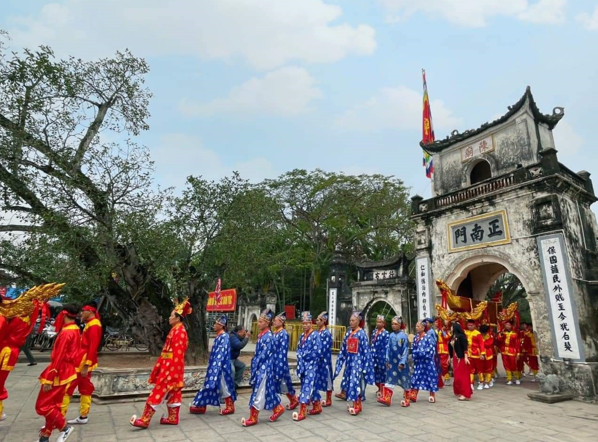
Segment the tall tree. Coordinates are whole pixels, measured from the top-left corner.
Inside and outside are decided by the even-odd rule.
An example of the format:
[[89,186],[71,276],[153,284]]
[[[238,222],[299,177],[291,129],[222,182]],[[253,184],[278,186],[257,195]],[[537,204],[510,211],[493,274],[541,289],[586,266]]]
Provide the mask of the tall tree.
[[[148,129],[148,104],[151,94],[144,86],[144,77],[149,69],[145,61],[135,57],[127,51],[117,53],[115,57],[88,62],[71,57],[65,60],[56,60],[50,48],[43,46],[35,51],[25,49],[22,54],[7,54],[4,47],[0,48],[0,177],[1,209],[18,222],[1,225],[0,232],[25,232],[31,244],[42,244],[60,254],[77,259],[76,268],[96,283],[90,287],[101,289],[115,308],[130,325],[133,333],[146,339],[153,353],[159,352],[163,334],[164,314],[170,307],[170,301],[163,296],[163,283],[149,274],[140,261],[136,245],[121,241],[120,233],[126,220],[142,214],[153,217],[163,197],[150,191],[152,165],[147,150],[128,138]],[[100,136],[108,132],[120,143],[105,143]],[[1,265],[10,272],[11,266],[5,255]],[[32,279],[44,279],[43,275],[31,274]]]

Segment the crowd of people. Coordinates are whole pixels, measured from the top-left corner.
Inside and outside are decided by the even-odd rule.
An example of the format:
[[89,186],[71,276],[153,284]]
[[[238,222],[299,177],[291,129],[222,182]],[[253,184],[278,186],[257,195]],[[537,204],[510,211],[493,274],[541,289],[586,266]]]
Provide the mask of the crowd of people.
[[[388,331],[384,315],[379,315],[370,339],[364,330],[364,318],[360,312],[353,312],[334,368],[332,362],[333,337],[328,327],[328,312],[322,312],[314,319],[309,311],[301,314],[303,332],[298,340],[296,373],[301,385],[295,390],[288,361],[289,341],[285,313],[276,314],[265,309],[259,316],[255,353],[251,362],[249,383],[252,389],[249,401],[249,416],[241,420],[243,427],[257,425],[261,411],[271,411],[270,422],[278,420],[286,410],[293,410],[292,419],[298,422],[323,412],[323,408],[331,406],[334,380],[342,373],[339,392],[335,397],[346,402],[349,414],[358,415],[362,410],[367,385],[376,385],[378,403],[391,407],[396,387],[402,390],[400,405],[405,408],[417,401],[420,389],[429,392],[428,402],[435,403],[437,390],[452,383],[454,393],[460,401],[470,400],[478,382],[477,390],[491,389],[497,376],[497,359],[500,352],[509,385],[519,385],[525,363],[534,377],[538,372],[538,363],[534,333],[529,323],[522,324],[521,329],[510,320],[501,324],[497,333],[488,325],[468,320],[464,329],[461,323],[426,318],[416,323],[414,336],[407,336],[403,319],[395,316]],[[40,376],[41,386],[36,403],[36,412],[46,420],[39,434],[39,442],[48,442],[53,430],[59,430],[58,442],[65,442],[75,426],[88,423],[93,390],[92,373],[98,364],[97,354],[102,336],[102,326],[95,302],[81,307],[66,305],[55,321],[57,336],[49,364]],[[140,417],[132,416],[129,422],[135,427],[147,429],[158,406],[166,402],[168,413],[159,420],[162,425],[178,425],[184,382],[185,354],[189,343],[183,320],[192,310],[188,300],[176,304],[169,318],[170,330],[161,353],[147,381],[154,386]],[[210,355],[203,388],[196,395],[189,408],[190,414],[205,414],[208,406],[218,407],[220,415],[234,414],[237,395],[246,367],[239,358],[241,350],[247,345],[250,335],[241,325],[227,334],[227,318],[224,314],[212,325],[216,335]],[[4,402],[8,397],[5,382],[40,312],[36,310],[26,317],[0,318],[0,420],[5,419]],[[66,415],[72,395],[78,388],[80,395],[79,417],[66,421]],[[283,407],[281,398],[286,396],[288,403]],[[82,333],[76,321],[85,324]]]

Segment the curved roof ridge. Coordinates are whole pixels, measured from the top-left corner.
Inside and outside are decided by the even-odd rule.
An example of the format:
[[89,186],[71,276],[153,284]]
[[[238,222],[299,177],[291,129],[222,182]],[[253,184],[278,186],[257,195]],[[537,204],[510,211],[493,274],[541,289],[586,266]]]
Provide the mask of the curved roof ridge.
[[486,122],[476,129],[471,129],[461,133],[455,131],[444,139],[427,144],[420,143],[421,148],[430,153],[438,153],[447,148],[459,142],[475,136],[491,128],[499,125],[505,122],[523,107],[528,100],[530,108],[536,120],[545,124],[552,130],[564,116],[564,108],[560,107],[554,107],[552,115],[542,114],[538,108],[531,91],[531,87],[527,86],[526,90],[522,97],[513,105],[508,107],[508,112],[501,117],[491,122]]

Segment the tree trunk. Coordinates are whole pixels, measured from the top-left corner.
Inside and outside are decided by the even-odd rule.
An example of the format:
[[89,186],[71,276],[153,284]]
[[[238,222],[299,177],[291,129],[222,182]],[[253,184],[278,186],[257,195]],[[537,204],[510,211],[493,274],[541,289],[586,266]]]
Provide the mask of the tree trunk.
[[194,312],[187,318],[188,324],[187,330],[189,338],[189,346],[186,355],[187,362],[193,365],[197,365],[206,364],[209,356],[209,338],[206,321],[207,291],[200,287],[197,281],[191,281],[189,284],[189,299]]

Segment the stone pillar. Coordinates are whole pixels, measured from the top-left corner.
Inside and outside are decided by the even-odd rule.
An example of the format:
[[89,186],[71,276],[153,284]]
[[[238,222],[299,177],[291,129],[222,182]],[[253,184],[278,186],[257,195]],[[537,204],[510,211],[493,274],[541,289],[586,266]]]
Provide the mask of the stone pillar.
[[550,148],[546,148],[540,151],[541,162],[543,170],[545,176],[554,174],[559,172],[560,168],[558,161],[557,154],[557,150],[551,147]]

